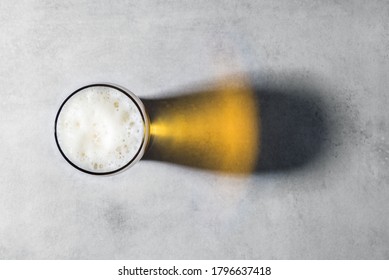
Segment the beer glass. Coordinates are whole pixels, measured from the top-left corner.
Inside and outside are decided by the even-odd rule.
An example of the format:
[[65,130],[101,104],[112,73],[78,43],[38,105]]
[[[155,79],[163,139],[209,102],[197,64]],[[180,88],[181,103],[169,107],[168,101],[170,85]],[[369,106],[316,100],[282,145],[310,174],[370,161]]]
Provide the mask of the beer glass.
[[107,175],[120,172],[133,165],[141,159],[145,152],[150,140],[150,121],[142,101],[130,91],[120,86],[109,84],[91,84],[78,89],[68,96],[60,107],[56,116],[54,132],[56,143],[60,152],[67,162],[79,170],[89,174],[98,175]]

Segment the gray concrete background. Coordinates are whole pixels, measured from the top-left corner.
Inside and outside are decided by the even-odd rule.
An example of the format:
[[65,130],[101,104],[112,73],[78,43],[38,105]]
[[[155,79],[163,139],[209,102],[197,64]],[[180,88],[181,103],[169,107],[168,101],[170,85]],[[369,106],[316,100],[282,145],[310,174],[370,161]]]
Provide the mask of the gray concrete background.
[[[0,259],[243,259],[389,259],[389,253],[389,124],[388,120],[389,56],[389,3],[385,1],[221,1],[18,1],[2,0],[0,7]],[[144,161],[123,173],[110,177],[96,177],[81,173],[66,163],[56,148],[53,135],[53,125],[56,112],[65,97],[80,86],[95,82],[113,82],[128,88],[141,97],[161,97],[237,71],[248,73],[259,83],[284,83],[314,89],[306,93],[320,96],[331,132],[323,153],[307,165],[294,170],[256,174],[244,178],[231,176],[164,163]]]

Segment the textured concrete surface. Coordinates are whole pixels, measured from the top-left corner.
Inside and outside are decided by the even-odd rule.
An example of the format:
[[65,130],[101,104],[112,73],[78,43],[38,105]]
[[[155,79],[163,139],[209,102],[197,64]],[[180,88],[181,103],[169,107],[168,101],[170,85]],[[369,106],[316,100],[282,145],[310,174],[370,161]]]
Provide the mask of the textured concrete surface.
[[[388,120],[389,56],[389,5],[387,1],[105,1],[18,1],[2,0],[0,8],[0,259],[212,259],[216,258],[229,259],[389,259],[389,124]],[[94,177],[75,170],[61,157],[54,143],[53,125],[56,112],[65,97],[80,86],[95,82],[113,82],[128,88],[143,98],[165,97],[175,92],[237,72],[247,73],[265,91],[275,87],[286,99],[291,88],[308,98],[318,100],[328,131],[322,151],[309,163],[297,168],[279,170],[270,168],[265,172],[258,172],[248,177],[227,176],[209,171],[152,161],[144,161],[123,173],[110,177]]]

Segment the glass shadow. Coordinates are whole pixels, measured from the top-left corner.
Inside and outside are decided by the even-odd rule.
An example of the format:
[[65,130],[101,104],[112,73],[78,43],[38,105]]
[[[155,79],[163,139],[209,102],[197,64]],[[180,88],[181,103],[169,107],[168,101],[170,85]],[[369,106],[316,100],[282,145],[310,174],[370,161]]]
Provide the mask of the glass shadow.
[[256,85],[251,81],[241,78],[234,78],[225,80],[213,85],[161,99],[142,99],[151,120],[151,143],[143,159],[160,161],[226,173],[245,174],[285,171],[303,167],[318,157],[324,151],[325,143],[329,137],[329,132],[324,103],[319,96],[319,90],[297,83],[272,85],[268,83],[264,86]]

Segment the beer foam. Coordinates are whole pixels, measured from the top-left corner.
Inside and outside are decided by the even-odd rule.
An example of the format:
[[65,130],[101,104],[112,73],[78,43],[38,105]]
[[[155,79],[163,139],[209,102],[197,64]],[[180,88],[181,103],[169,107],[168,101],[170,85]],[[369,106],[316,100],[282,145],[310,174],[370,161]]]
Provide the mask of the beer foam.
[[81,90],[69,98],[62,108],[58,117],[56,130],[58,143],[62,151],[69,160],[78,167],[87,171],[98,173],[102,173],[111,172],[121,168],[130,162],[136,157],[143,143],[145,136],[145,124],[142,115],[135,102],[128,96],[119,90],[108,86],[94,86],[85,88]]

